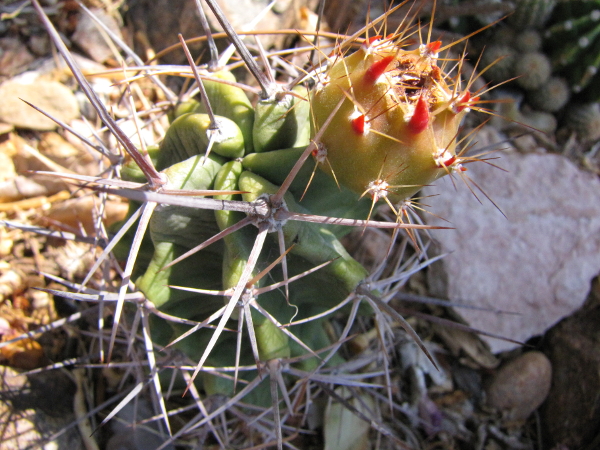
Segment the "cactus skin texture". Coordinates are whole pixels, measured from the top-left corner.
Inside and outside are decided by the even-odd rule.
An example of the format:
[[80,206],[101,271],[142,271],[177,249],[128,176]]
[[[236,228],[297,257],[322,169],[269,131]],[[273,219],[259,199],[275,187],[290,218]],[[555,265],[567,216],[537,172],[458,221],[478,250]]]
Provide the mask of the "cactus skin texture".
[[557,77],[550,77],[544,84],[537,89],[527,93],[527,101],[535,108],[547,112],[557,112],[566,105],[570,97],[570,91],[568,83],[563,78]]
[[436,63],[440,42],[425,44],[414,50],[407,51],[391,38],[376,38],[351,55],[335,60],[321,79],[310,99],[317,131],[323,125],[340,100],[346,98],[321,139],[322,148],[316,156],[321,168],[333,174],[340,184],[359,194],[369,193],[374,197],[388,196],[393,203],[406,199],[428,184],[457,167],[456,138],[459,125],[472,100],[468,92],[455,92]]
[[551,64],[547,56],[540,52],[529,52],[521,55],[514,67],[515,75],[519,77],[516,81],[523,89],[530,90],[534,90],[539,88],[547,82],[551,74]]
[[582,141],[591,142],[597,141],[600,137],[600,103],[586,103],[582,104],[572,104],[566,114],[565,122],[567,127],[572,131],[574,131]]

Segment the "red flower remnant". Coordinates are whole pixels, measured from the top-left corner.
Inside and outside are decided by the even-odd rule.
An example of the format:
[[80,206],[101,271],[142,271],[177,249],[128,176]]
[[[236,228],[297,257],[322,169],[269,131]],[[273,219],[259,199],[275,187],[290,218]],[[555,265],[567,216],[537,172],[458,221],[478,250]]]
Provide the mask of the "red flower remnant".
[[451,156],[451,157],[444,161],[439,163],[439,167],[448,167],[453,164],[456,160],[457,159],[456,155]]
[[480,98],[479,96],[471,98],[471,95],[469,91],[466,91],[462,98],[458,100],[454,109],[456,113],[458,113],[462,111],[466,108],[468,107],[474,102],[478,101]]
[[409,131],[415,134],[419,134],[427,128],[429,124],[429,119],[430,117],[428,104],[422,93],[417,102],[412,116],[408,122],[407,126]]
[[351,120],[351,124],[354,131],[359,134],[364,134],[365,130],[365,116],[364,114],[360,114],[360,115],[352,119]]
[[386,70],[395,57],[394,55],[390,55],[385,57],[380,60],[375,62],[367,69],[365,73],[364,78],[367,82],[372,83],[376,82],[377,80]]
[[431,42],[428,44],[427,45],[429,52],[433,54],[438,52],[438,51],[441,47],[442,43],[439,39],[438,41]]
[[377,35],[366,39],[363,44],[366,48],[369,48],[373,43],[374,42],[382,38],[382,36],[381,35]]

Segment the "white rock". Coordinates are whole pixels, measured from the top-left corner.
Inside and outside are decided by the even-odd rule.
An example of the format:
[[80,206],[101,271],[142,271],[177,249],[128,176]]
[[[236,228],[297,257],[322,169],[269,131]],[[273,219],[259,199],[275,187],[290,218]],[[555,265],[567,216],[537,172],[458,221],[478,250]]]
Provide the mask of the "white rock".
[[[482,163],[469,164],[467,174],[480,186],[506,214],[506,219],[474,188],[484,204],[479,204],[467,187],[457,178],[456,190],[448,176],[425,190],[425,195],[441,194],[426,200],[432,212],[450,221],[455,230],[435,230],[432,234],[439,243],[441,252],[451,252],[431,274],[431,284],[435,294],[457,301],[497,310],[510,311],[519,315],[498,314],[493,312],[464,309],[457,310],[473,327],[521,341],[542,333],[562,318],[569,315],[582,305],[589,290],[591,279],[600,272],[600,181],[596,175],[580,170],[566,158],[556,154],[524,154],[508,151],[500,154],[501,158],[495,162],[509,173]],[[515,344],[486,337],[494,353],[514,348]],[[448,224],[428,214],[428,223],[443,226]]]

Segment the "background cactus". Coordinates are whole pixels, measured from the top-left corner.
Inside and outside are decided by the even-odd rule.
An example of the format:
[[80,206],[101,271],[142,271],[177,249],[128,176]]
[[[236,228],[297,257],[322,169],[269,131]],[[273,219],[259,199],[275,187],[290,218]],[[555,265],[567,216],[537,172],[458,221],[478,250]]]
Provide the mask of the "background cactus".
[[569,128],[573,130],[582,141],[589,142],[594,142],[600,139],[600,133],[599,129],[600,121],[600,104],[596,103],[587,103],[583,104],[575,104],[570,107],[566,115],[566,121]]
[[570,98],[569,85],[563,78],[552,76],[543,84],[537,89],[528,92],[527,97],[528,102],[535,108],[541,111],[552,112],[557,112],[565,106]]
[[552,13],[557,2],[556,0],[518,0],[515,4],[515,10],[508,20],[511,25],[518,29],[535,28],[541,28],[548,20]]
[[[107,181],[94,177],[72,176],[77,180],[98,185],[97,190],[130,198],[130,214],[107,246],[94,269],[108,262],[109,253],[128,254],[117,291],[87,289],[85,280],[71,298],[116,301],[114,320],[108,339],[107,359],[114,357],[115,342],[124,327],[133,341],[140,325],[149,372],[136,394],[147,381],[153,385],[155,408],[168,434],[163,447],[205,425],[219,443],[229,440],[211,422],[225,411],[254,418],[245,423],[251,430],[235,435],[235,445],[276,442],[280,449],[300,425],[297,420],[310,406],[308,391],[315,389],[329,397],[331,416],[342,415],[340,405],[368,423],[392,444],[401,445],[403,438],[377,418],[376,400],[382,391],[391,399],[390,371],[376,369],[377,364],[387,365],[385,353],[395,329],[411,337],[435,366],[435,361],[409,324],[387,303],[407,277],[403,271],[385,274],[381,268],[371,273],[345,250],[340,241],[352,225],[364,228],[427,228],[402,222],[411,195],[441,176],[465,171],[464,163],[475,160],[458,150],[460,121],[480,100],[460,74],[448,74],[438,64],[439,53],[449,48],[427,38],[411,48],[404,29],[385,37],[371,36],[378,20],[364,29],[365,38],[340,36],[332,54],[319,54],[324,64],[307,69],[304,76],[287,77],[285,86],[263,74],[243,44],[236,41],[237,50],[260,83],[260,89],[238,84],[230,71],[201,67],[195,78],[202,92],[198,99],[172,100],[166,109],[172,120],[160,145],[134,145],[91,90],[36,0],[32,3],[103,121],[128,153],[121,180]],[[362,315],[378,332],[379,355],[359,353],[357,358],[341,350]],[[200,414],[183,424],[172,424],[164,398],[172,389],[193,394]],[[377,222],[372,216],[375,203],[386,201],[395,215],[390,222]],[[342,330],[333,328],[330,321],[335,311],[345,312]],[[413,257],[403,267],[409,272],[425,264]],[[167,347],[167,360],[158,365],[155,350]],[[202,402],[223,398],[221,406],[208,410]],[[132,291],[131,280],[143,295]],[[186,365],[173,361],[178,354]],[[377,375],[380,384],[367,381]],[[258,94],[250,99],[244,90]],[[330,427],[324,435],[336,435]]]
[[545,33],[547,51],[551,54],[554,68],[557,72],[568,78],[573,92],[580,95],[581,100],[600,101],[600,90],[598,86],[598,68],[600,64],[600,8],[600,3],[593,1],[584,2],[576,1],[558,2],[551,21]]
[[[510,4],[505,2],[487,2],[488,8],[501,4],[508,9],[492,14],[483,14],[479,11],[472,11],[474,4],[469,0],[452,3],[454,11],[463,13],[458,16],[436,20],[436,25],[465,35],[483,26],[493,26],[486,32],[474,37],[471,52],[480,54],[482,68],[493,65],[485,70],[483,77],[508,89],[524,94],[524,100],[517,105],[521,115],[544,117],[545,127],[539,131],[555,133],[555,129],[548,126],[552,120],[548,114],[554,115],[560,130],[570,101],[575,105],[588,102],[599,102],[598,68],[600,63],[599,52],[600,4],[596,1],[563,0],[518,0]],[[515,116],[499,104],[495,109],[499,115]],[[521,121],[527,127],[535,127],[538,120]],[[508,93],[508,97],[514,97],[513,93]],[[514,123],[504,128],[514,127]],[[569,132],[576,131],[568,127]],[[505,13],[505,20],[500,20]]]
[[[568,117],[573,114],[569,111],[577,108],[583,103],[596,102],[600,99],[598,85],[600,13],[599,2],[593,1],[518,0],[514,5],[514,11],[500,27],[491,31],[487,39],[483,39],[479,45],[484,66],[496,60],[498,62],[485,73],[487,77],[498,83],[513,77],[517,79],[507,86],[512,89],[516,85],[525,92],[525,101],[516,108],[525,107],[518,118],[510,112],[504,112],[503,107],[496,107],[499,113],[508,115],[530,127],[537,128],[538,119],[528,120],[529,116],[543,118],[544,126],[538,129],[545,132],[554,132],[556,127],[550,127],[551,119],[547,113],[552,113],[559,125],[565,124],[566,130],[580,137],[584,135]],[[590,143],[581,142],[584,147]]]

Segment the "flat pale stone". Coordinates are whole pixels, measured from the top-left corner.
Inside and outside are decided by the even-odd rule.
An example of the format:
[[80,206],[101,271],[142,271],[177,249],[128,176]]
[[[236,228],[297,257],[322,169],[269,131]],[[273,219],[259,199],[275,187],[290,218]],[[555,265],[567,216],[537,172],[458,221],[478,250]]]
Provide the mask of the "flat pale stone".
[[525,421],[546,399],[551,386],[552,376],[552,365],[547,356],[538,351],[531,351],[523,354],[505,364],[495,373],[486,389],[487,402],[489,406],[501,412],[503,421],[510,423],[517,423]]
[[58,128],[55,123],[25,103],[21,99],[26,100],[55,117],[67,123],[79,116],[79,109],[76,98],[71,90],[59,82],[38,80],[29,84],[9,81],[0,85],[0,121],[11,124],[17,127],[39,130],[52,130]]
[[[432,235],[439,244],[441,253],[451,252],[431,272],[431,286],[435,294],[452,300],[491,309],[482,311],[460,308],[456,309],[473,327],[523,342],[545,331],[561,319],[581,307],[590,288],[591,279],[600,272],[600,182],[597,176],[579,169],[567,159],[557,154],[523,154],[507,151],[498,154],[500,159],[493,161],[509,173],[479,162],[469,164],[467,174],[487,193],[505,214],[507,219],[473,187],[483,204],[478,202],[468,188],[456,177],[455,188],[448,177],[438,180],[435,186],[426,188],[424,195],[440,194],[425,200],[432,212],[450,221],[455,230],[433,230]],[[515,348],[513,343],[484,337],[494,352]],[[428,224],[445,226],[449,224],[427,214]],[[519,315],[496,314],[497,310],[514,312]]]

